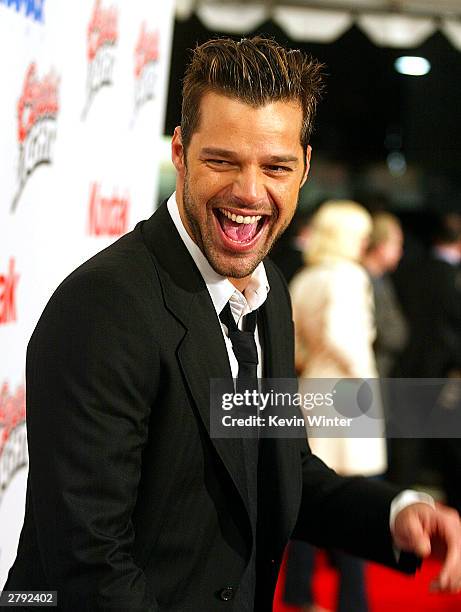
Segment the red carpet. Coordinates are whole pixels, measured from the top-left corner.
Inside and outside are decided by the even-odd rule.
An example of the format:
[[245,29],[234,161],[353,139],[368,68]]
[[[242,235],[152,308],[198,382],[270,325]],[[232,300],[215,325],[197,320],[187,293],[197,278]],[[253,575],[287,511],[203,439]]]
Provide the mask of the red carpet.
[[[429,584],[438,572],[439,565],[436,561],[429,559],[415,577],[409,577],[371,563],[367,565],[367,583],[370,606],[370,612],[461,612],[461,595],[444,595],[429,593]],[[337,580],[335,571],[327,566],[323,555],[319,555],[319,568],[314,579],[314,590],[317,600],[317,604],[329,610],[334,610],[336,584]],[[298,612],[299,608],[283,604],[282,599],[284,576],[283,566],[277,587],[274,602],[274,612]]]

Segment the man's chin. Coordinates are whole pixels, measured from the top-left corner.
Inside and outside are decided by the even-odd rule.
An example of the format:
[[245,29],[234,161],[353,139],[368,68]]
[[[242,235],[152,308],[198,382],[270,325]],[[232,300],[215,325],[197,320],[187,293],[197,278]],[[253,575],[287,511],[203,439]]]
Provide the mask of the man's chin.
[[243,279],[251,275],[260,263],[267,255],[274,241],[262,240],[250,250],[248,252],[238,251],[233,252],[219,243],[219,241],[203,240],[202,245],[202,251],[215,272],[226,278]]
[[236,258],[235,262],[224,261],[214,258],[207,257],[210,264],[216,273],[226,278],[243,279],[251,275],[262,260],[263,257],[253,258],[249,261],[246,261],[241,258]]

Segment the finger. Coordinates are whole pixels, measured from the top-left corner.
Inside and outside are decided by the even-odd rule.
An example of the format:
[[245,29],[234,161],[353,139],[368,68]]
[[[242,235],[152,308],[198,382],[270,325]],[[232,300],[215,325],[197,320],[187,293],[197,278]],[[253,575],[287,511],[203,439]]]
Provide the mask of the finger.
[[441,537],[445,540],[446,552],[445,559],[438,580],[441,590],[455,591],[459,589],[461,585],[461,527],[459,517],[456,512],[446,510],[443,514],[445,515],[445,520],[439,524],[440,532]]
[[428,556],[431,551],[431,546],[429,534],[425,528],[419,515],[416,513],[406,517],[405,527],[400,526],[398,541],[398,545],[404,550],[410,551],[423,558]]
[[409,533],[411,549],[415,552],[415,554],[423,558],[430,555],[431,551],[431,546],[429,534],[424,527],[419,516],[415,515],[411,520],[409,524],[410,530],[410,535]]
[[450,543],[448,544],[447,555],[438,579],[442,590],[452,591],[461,583],[461,557],[459,544]]
[[430,592],[441,592],[460,593],[461,591],[461,582],[453,583],[453,585],[449,588],[442,588],[439,578],[435,578],[430,584]]

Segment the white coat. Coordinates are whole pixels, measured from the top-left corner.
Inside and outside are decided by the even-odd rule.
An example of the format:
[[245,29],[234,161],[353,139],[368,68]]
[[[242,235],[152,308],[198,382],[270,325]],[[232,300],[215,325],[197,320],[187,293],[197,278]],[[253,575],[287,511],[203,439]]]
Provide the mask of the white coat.
[[[367,274],[359,264],[343,259],[330,259],[322,263],[307,267],[295,276],[290,286],[293,305],[296,345],[296,362],[298,371],[303,378],[378,378],[372,345],[375,335],[373,320],[373,297],[371,285]],[[386,468],[386,447],[384,438],[328,438],[316,436],[315,428],[308,429],[310,445],[314,453],[321,457],[327,464],[339,473],[347,475],[360,474],[369,476],[383,473]]]

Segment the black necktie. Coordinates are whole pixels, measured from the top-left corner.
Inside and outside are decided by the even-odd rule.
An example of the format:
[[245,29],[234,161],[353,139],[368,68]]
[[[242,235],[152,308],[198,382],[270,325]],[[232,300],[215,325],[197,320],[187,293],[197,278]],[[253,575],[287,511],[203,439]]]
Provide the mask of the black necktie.
[[[257,427],[250,427],[242,440],[242,446],[245,465],[250,520],[253,528],[253,542],[252,553],[246,570],[242,578],[235,603],[236,609],[247,612],[253,611],[256,580],[256,544],[257,502],[257,484],[259,441]],[[238,362],[238,374],[236,382],[236,391],[242,393],[248,390],[258,390],[257,368],[258,364],[258,355],[255,337],[257,318],[257,311],[252,311],[243,317],[243,330],[239,329],[232,314],[229,301],[220,314],[220,320],[227,327],[234,354]],[[258,413],[257,406],[246,407],[247,413],[240,416],[254,415]]]
[[258,355],[255,337],[255,332],[257,320],[257,311],[255,310],[249,313],[243,317],[243,330],[239,329],[232,314],[229,301],[219,315],[221,320],[228,329],[228,336],[231,342],[234,354],[238,362],[238,375],[236,383],[237,391],[254,390],[258,390],[257,375]]

